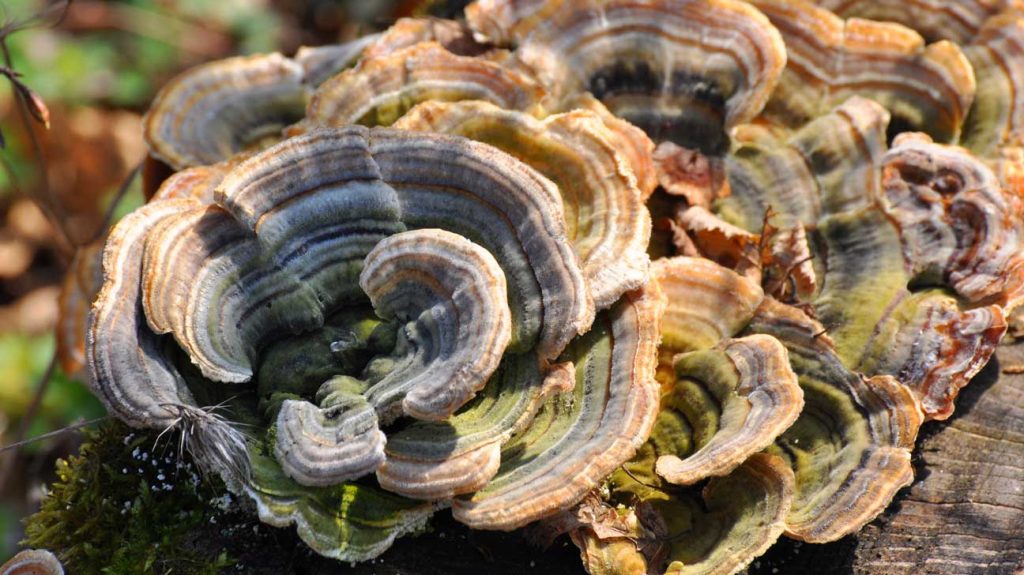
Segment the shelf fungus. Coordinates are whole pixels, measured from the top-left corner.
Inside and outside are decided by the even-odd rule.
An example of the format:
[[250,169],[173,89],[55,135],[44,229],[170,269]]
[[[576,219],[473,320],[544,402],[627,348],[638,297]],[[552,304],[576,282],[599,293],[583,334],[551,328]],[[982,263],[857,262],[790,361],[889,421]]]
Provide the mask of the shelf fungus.
[[1013,306],[1020,298],[1024,283],[1024,257],[1021,253],[1024,228],[1020,198],[1004,191],[995,174],[982,162],[961,149],[933,144],[926,136],[907,134],[898,137],[884,159],[882,170],[882,193],[879,199],[883,210],[899,229],[905,255],[917,282],[946,284],[971,303],[994,303]]
[[796,420],[803,407],[803,393],[790,366],[787,351],[775,338],[764,335],[752,335],[739,339],[722,341],[715,349],[677,355],[674,361],[676,380],[662,389],[661,412],[664,417],[674,411],[683,417],[678,421],[680,428],[672,438],[674,449],[657,458],[656,472],[672,484],[691,485],[707,477],[727,475],[751,456],[767,447]]
[[433,505],[403,498],[374,487],[358,483],[342,483],[321,487],[310,487],[299,484],[287,476],[273,458],[254,447],[251,454],[252,464],[252,477],[244,488],[245,493],[254,500],[261,521],[273,526],[284,527],[294,524],[302,540],[319,554],[351,562],[368,560],[381,555],[399,536],[422,531],[433,512]]
[[387,31],[344,44],[205,64],[181,75],[161,91],[144,121],[150,153],[146,204],[115,224],[100,247],[81,249],[61,299],[60,356],[68,372],[81,366],[110,413],[133,426],[177,430],[199,465],[254,502],[262,522],[293,526],[314,552],[346,561],[371,560],[445,508],[470,528],[569,533],[590,573],[735,574],[784,535],[808,542],[830,542],[863,528],[912,480],[911,452],[922,422],[951,416],[959,390],[988,362],[1024,292],[1024,140],[1022,8],[1018,1],[700,0],[477,0],[460,20],[404,18]]
[[304,72],[300,65],[278,54],[232,58],[203,65],[184,72],[161,90],[144,118],[144,135],[152,154],[175,169],[211,164],[229,159],[238,152],[261,147],[280,139],[283,129],[302,118],[308,94],[303,80]]
[[886,129],[890,116],[880,105],[870,100],[855,96],[792,133],[762,134],[737,141],[733,151],[724,161],[730,191],[729,195],[714,202],[714,211],[725,220],[753,232],[760,232],[770,210],[772,225],[783,227],[813,225],[824,215],[843,212],[867,205],[877,193],[880,186],[879,166],[886,151]]
[[871,375],[892,375],[917,394],[928,417],[944,419],[951,414],[956,393],[987,361],[1006,328],[1003,310],[997,304],[973,308],[965,301],[939,289],[915,288],[910,271],[914,262],[905,260],[898,231],[880,211],[864,209],[825,218],[819,224],[826,264],[822,289],[813,302],[814,310],[834,342],[836,352],[848,368],[866,371]]
[[567,234],[577,253],[597,309],[606,308],[627,291],[638,288],[646,282],[648,263],[646,249],[650,236],[650,217],[645,207],[628,157],[618,151],[629,145],[596,114],[582,110],[553,116],[540,121],[522,112],[504,110],[486,102],[473,101],[447,104],[430,102],[419,105],[395,124],[395,128],[446,133],[463,136],[492,145],[518,158],[552,180],[557,185],[562,198]]
[[882,511],[900,488],[909,484],[913,476],[909,455],[922,420],[919,403],[911,391],[890,376],[865,377],[846,368],[833,348],[821,325],[796,308],[767,299],[748,327],[747,332],[774,336],[785,346],[803,392],[804,408],[793,425],[782,434],[770,451],[784,458],[794,468],[796,484],[792,507],[786,518],[786,535],[808,542],[832,541],[856,531]]
[[592,330],[571,342],[561,359],[568,362],[563,375],[575,381],[560,393],[554,393],[543,403],[530,426],[502,448],[501,466],[493,480],[473,495],[457,498],[452,502],[454,518],[474,528],[505,530],[516,529],[575,505],[617,468],[631,458],[650,433],[657,411],[657,384],[654,377],[662,302],[653,284],[644,290],[628,293],[610,309],[599,314]]
[[659,286],[665,309],[662,322],[660,353],[669,361],[678,353],[710,349],[740,331],[751,318],[764,298],[763,290],[757,283],[708,259],[678,256],[656,260],[652,266],[652,276]]
[[998,158],[1003,147],[1024,147],[1024,2],[1017,11],[1011,11],[995,16],[988,21],[963,49],[972,65],[978,82],[978,90],[974,104],[964,126],[964,132],[960,143],[975,153],[987,158]]
[[889,22],[878,22],[856,18],[845,20],[804,0],[751,0],[752,4],[765,13],[782,34],[788,53],[787,66],[762,118],[790,127],[799,127],[854,95],[869,97],[884,105],[894,116],[893,129],[927,132],[937,140],[947,142],[956,141],[975,94],[975,78],[970,64],[958,46],[948,41],[940,41],[926,46],[923,39],[911,29]]
[[581,506],[569,534],[580,549],[585,567],[591,575],[612,575],[626,573],[664,573],[668,575],[727,575],[739,572],[774,543],[786,528],[786,517],[794,496],[794,474],[782,458],[762,453],[754,454],[727,476],[711,478],[702,488],[674,486],[661,481],[653,470],[659,432],[657,424],[651,441],[643,447],[637,457],[612,475],[609,482],[613,494],[611,502],[628,506],[614,509],[605,502],[594,510]]
[[954,2],[943,0],[816,0],[817,4],[845,18],[856,17],[882,21],[896,22],[916,30],[929,41],[948,40],[962,45],[971,41],[991,16],[1003,11],[1024,9],[1024,4],[1018,0],[962,0]]
[[0,575],[64,575],[65,571],[61,563],[53,553],[44,549],[27,549],[20,552],[0,566]]
[[448,51],[456,55],[473,56],[483,54],[491,47],[475,41],[471,32],[464,22],[434,18],[400,18],[362,51],[362,57],[368,59],[379,58],[425,42],[436,42]]
[[605,104],[611,112],[644,129],[654,141],[672,141],[682,146],[718,154],[728,149],[727,129],[753,119],[763,109],[787,60],[781,37],[764,16],[748,4],[732,0],[660,0],[644,2],[573,0],[559,2],[556,13],[532,30],[515,53],[516,58],[533,71],[548,90],[554,107],[587,91]]
[[86,360],[85,355],[87,325],[90,308],[103,282],[102,271],[102,254],[105,238],[101,238],[94,242],[78,248],[63,281],[58,301],[59,314],[56,329],[56,347],[61,369],[66,375],[78,379],[85,379]]
[[531,110],[539,105],[543,91],[535,80],[496,61],[453,54],[435,42],[425,42],[378,57],[362,60],[359,65],[324,82],[314,93],[308,106],[305,124],[311,127],[337,127],[355,124],[370,126],[390,126],[417,103],[429,101],[485,100],[507,109]]

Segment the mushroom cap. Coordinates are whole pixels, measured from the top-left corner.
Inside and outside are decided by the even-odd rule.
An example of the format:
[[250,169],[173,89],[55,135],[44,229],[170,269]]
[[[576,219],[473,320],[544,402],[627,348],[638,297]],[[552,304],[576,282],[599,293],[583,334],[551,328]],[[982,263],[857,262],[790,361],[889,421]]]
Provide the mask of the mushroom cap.
[[515,57],[536,74],[555,102],[572,100],[575,95],[588,91],[617,115],[645,130],[656,141],[671,140],[683,146],[721,154],[728,146],[725,130],[754,118],[762,109],[786,64],[785,49],[780,36],[763,15],[746,3],[733,0],[654,0],[648,2],[565,0],[558,2],[558,11],[532,31],[515,53]]
[[962,301],[943,290],[932,289],[904,296],[895,302],[876,328],[872,339],[856,364],[857,370],[868,375],[892,374],[916,393],[926,416],[931,419],[946,419],[952,414],[957,393],[985,366],[1008,327],[1002,308],[996,305],[964,309]]
[[780,135],[766,134],[746,140],[738,138],[733,153],[725,159],[725,168],[729,183],[730,194],[714,203],[714,209],[720,217],[749,231],[760,232],[770,206],[773,224],[780,227],[815,224],[824,215],[852,210],[868,204],[880,186],[878,167],[886,150],[885,130],[890,116],[880,104],[855,96],[825,114],[816,118],[797,130]]
[[575,365],[575,386],[547,399],[528,429],[503,446],[501,467],[492,481],[471,496],[456,498],[452,503],[453,515],[459,521],[477,529],[512,530],[570,507],[578,502],[615,469],[631,458],[650,433],[657,411],[657,384],[654,373],[661,306],[653,284],[643,290],[627,293],[614,307],[599,314],[592,329],[572,342],[562,357]]
[[426,17],[422,18],[400,18],[364,48],[361,56],[366,59],[378,58],[392,54],[406,48],[425,42],[435,42],[451,53],[462,56],[475,56],[484,53],[489,47],[476,41],[465,22],[435,18]]
[[144,118],[144,137],[153,155],[178,170],[189,167],[219,163],[246,149],[262,146],[268,138],[272,141],[278,139],[283,129],[302,117],[307,97],[307,89],[303,83],[303,70],[300,65],[276,54],[236,57],[205,64],[186,71],[167,84],[159,93]]
[[286,475],[301,485],[310,486],[331,486],[374,472],[384,461],[385,434],[379,429],[378,417],[373,405],[364,396],[365,388],[360,382],[344,375],[326,381],[317,394],[317,405],[304,400],[284,400],[277,418],[274,455]]
[[874,20],[895,22],[915,30],[930,41],[947,40],[963,45],[971,41],[990,17],[1004,10],[1024,9],[1024,4],[1017,0],[960,0],[952,3],[944,0],[917,0],[910,2],[903,0],[815,0],[818,5],[844,18],[856,17]]
[[657,473],[672,484],[691,485],[707,477],[728,475],[751,456],[767,447],[796,420],[803,407],[803,393],[790,366],[786,349],[774,337],[757,334],[738,339],[721,341],[714,349],[677,355],[674,362],[677,379],[669,386],[663,384],[658,426],[668,422],[673,416],[682,417],[678,430],[660,435],[655,430],[655,440],[665,447],[677,445],[688,435],[691,448],[687,452],[661,451],[655,467]]
[[395,124],[396,128],[459,135],[492,145],[516,157],[537,170],[557,185],[561,196],[566,223],[566,232],[578,255],[597,309],[606,308],[627,291],[638,288],[646,281],[649,261],[646,251],[650,236],[650,219],[629,160],[620,150],[629,147],[616,131],[609,128],[601,116],[584,110],[550,116],[542,121],[516,110],[504,110],[487,102],[467,101],[451,103],[427,102],[419,105]]
[[244,491],[255,503],[261,521],[275,527],[285,527],[294,524],[300,537],[308,546],[321,555],[348,562],[365,561],[377,557],[390,547],[397,537],[422,530],[433,511],[433,505],[403,498],[370,486],[357,483],[343,483],[331,486],[314,488],[301,485],[288,477],[272,457],[251,451],[252,463],[252,479],[244,487]]
[[909,484],[913,477],[910,454],[923,418],[918,402],[912,391],[889,376],[865,377],[846,369],[820,324],[795,307],[787,306],[768,298],[745,331],[775,336],[787,348],[792,368],[804,393],[804,408],[794,424],[782,434],[771,451],[785,458],[796,472],[796,487],[792,507],[786,519],[786,535],[808,542],[828,542],[857,531],[885,508],[899,489]]
[[975,79],[970,63],[955,44],[943,40],[927,46],[915,31],[893,23],[852,18],[846,21],[806,0],[751,0],[771,21],[785,40],[789,62],[775,91],[765,109],[764,118],[791,127],[799,127],[855,94],[879,101],[898,121],[897,127],[907,126],[912,130],[925,131],[940,141],[955,141],[974,98]]
[[502,364],[475,398],[445,422],[417,421],[389,434],[385,462],[377,471],[378,482],[387,490],[417,499],[443,500],[482,489],[499,470],[502,446],[530,423],[544,398],[574,385],[573,372],[563,363],[542,371],[536,354],[506,354]]
[[214,200],[214,191],[226,175],[246,154],[241,154],[230,160],[207,166],[200,166],[184,169],[175,173],[163,181],[150,200],[152,202],[169,199],[180,199],[191,198],[206,204],[212,204]]
[[964,52],[971,64],[977,78],[978,88],[975,100],[965,124],[960,144],[986,158],[997,158],[1003,147],[1024,145],[1024,13],[1017,11],[1009,11],[989,19],[965,47]]
[[656,260],[652,266],[652,276],[659,286],[665,308],[661,326],[661,353],[671,356],[678,353],[709,349],[742,330],[763,300],[765,294],[757,283],[707,259],[678,256]]
[[945,283],[971,303],[992,302],[1004,305],[1019,301],[1024,283],[1024,257],[1021,253],[1024,226],[1020,198],[1004,191],[997,177],[985,164],[962,149],[934,144],[925,136],[908,134],[897,138],[884,159],[882,169],[882,188],[879,200],[881,208],[899,229],[905,255],[912,274],[917,278]]
[[565,2],[561,0],[476,0],[468,5],[465,10],[467,23],[477,37],[488,42],[501,46],[508,46],[520,43],[535,28],[565,8]]
[[379,317],[408,322],[401,336],[408,339],[409,350],[396,359],[396,366],[366,391],[367,398],[380,414],[391,413],[400,400],[401,412],[424,420],[446,420],[481,389],[496,369],[511,338],[511,313],[508,308],[505,275],[493,255],[462,236],[439,229],[423,229],[396,234],[380,241],[366,257],[360,276],[360,286],[370,299]]
[[786,529],[786,517],[794,497],[794,473],[782,458],[763,453],[754,454],[727,476],[711,478],[701,490],[695,487],[677,487],[661,483],[653,469],[656,451],[655,442],[648,442],[635,459],[610,478],[612,490],[631,500],[632,529],[617,533],[597,530],[602,525],[584,519],[582,527],[570,534],[581,551],[585,565],[592,574],[642,573],[657,572],[678,575],[728,575],[738,572],[768,549]]
[[379,57],[362,60],[359,65],[324,82],[313,95],[307,109],[305,123],[311,127],[335,127],[357,124],[372,126],[389,126],[416,104],[426,101],[486,100],[507,109],[529,110],[537,106],[543,90],[529,77],[493,61],[453,54],[435,42],[424,42]]
[[106,238],[102,237],[94,242],[78,248],[62,283],[58,303],[59,313],[55,332],[57,353],[62,371],[69,376],[78,379],[85,379],[86,357],[85,352],[88,317],[92,304],[103,283],[102,264],[102,253]]
[[103,251],[103,283],[90,312],[85,350],[91,388],[105,405],[108,411],[129,424],[140,427],[169,427],[177,421],[177,415],[170,405],[195,404],[180,375],[163,352],[159,337],[148,327],[142,306],[142,260],[144,240],[152,226],[163,219],[198,206],[196,200],[166,200],[145,205],[122,219],[109,233]]
[[0,567],[0,575],[64,575],[65,572],[60,562],[52,552],[45,550],[26,549],[19,552]]

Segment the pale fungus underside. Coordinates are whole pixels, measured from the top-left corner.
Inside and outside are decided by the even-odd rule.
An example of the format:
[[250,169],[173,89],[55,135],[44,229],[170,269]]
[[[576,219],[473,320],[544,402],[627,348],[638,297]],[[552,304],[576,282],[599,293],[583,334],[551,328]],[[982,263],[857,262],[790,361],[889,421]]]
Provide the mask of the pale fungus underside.
[[[823,543],[859,531],[914,479],[910,456],[922,422],[950,417],[958,391],[988,362],[1022,296],[1022,88],[1021,15],[1013,2],[963,2],[954,15],[932,2],[810,2],[802,0],[481,0],[468,6],[465,21],[405,19],[378,36],[335,47],[304,49],[293,60],[277,55],[230,59],[186,72],[162,91],[146,118],[151,154],[176,169],[149,201],[110,230],[100,257],[83,252],[62,298],[61,350],[70,367],[85,362],[91,387],[115,416],[136,427],[179,428],[198,462],[255,503],[262,522],[297,526],[300,537],[321,555],[354,562],[378,556],[399,536],[420,531],[441,508],[474,529],[513,530],[533,523],[573,538],[590,573],[737,573],[782,536]],[[672,257],[652,257],[655,234],[670,235]]]

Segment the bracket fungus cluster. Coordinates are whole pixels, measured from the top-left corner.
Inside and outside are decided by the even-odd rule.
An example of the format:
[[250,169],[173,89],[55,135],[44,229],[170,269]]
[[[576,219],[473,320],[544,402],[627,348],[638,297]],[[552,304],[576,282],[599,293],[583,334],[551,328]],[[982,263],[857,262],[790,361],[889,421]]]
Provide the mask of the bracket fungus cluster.
[[113,414],[134,426],[179,429],[199,463],[253,502],[264,523],[292,525],[317,553],[353,562],[375,557],[444,507],[471,528],[569,533],[590,573],[736,573],[783,535],[812,543],[831,541],[861,529],[914,479],[910,456],[921,423],[951,416],[957,393],[987,363],[1024,291],[1023,13],[1015,2],[859,2],[779,0],[479,0],[467,8],[465,21],[402,19],[389,31],[345,45],[304,49],[292,60],[277,54],[230,59],[189,70],[162,90],[144,122],[152,157],[172,171],[143,206],[118,223],[67,284],[60,346]]

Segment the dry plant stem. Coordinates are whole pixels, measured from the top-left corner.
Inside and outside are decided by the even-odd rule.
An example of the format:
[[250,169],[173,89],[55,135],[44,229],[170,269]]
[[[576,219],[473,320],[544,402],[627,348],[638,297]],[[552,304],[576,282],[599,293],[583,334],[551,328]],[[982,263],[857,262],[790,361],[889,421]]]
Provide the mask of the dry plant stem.
[[66,24],[67,29],[82,32],[91,32],[107,29],[123,30],[129,33],[167,43],[200,59],[206,59],[223,56],[231,48],[231,39],[225,34],[175,16],[172,12],[149,10],[142,7],[119,3],[86,1],[76,3],[76,9]]
[[132,184],[141,172],[144,164],[145,160],[141,160],[132,169],[119,187],[106,212],[95,234],[92,238],[86,245],[92,244],[105,235],[108,229],[113,222],[114,215],[118,206],[126,195]]
[[[48,366],[36,386],[33,398],[19,424],[14,437],[14,444],[20,444],[26,435],[29,426],[40,406],[44,395],[58,364],[58,358],[56,348],[52,353]],[[3,493],[14,467],[13,462],[19,451],[17,449],[10,453],[0,456],[0,493]]]
[[[48,195],[50,190],[48,172],[48,165],[40,143],[34,129],[33,122],[23,95],[19,90],[14,90],[17,110],[24,130],[28,136],[39,171],[42,184],[43,196]],[[69,259],[74,249],[73,244],[61,224],[67,219],[58,204],[47,201],[51,198],[39,197],[33,197],[37,204],[48,217],[58,231],[56,238],[57,247],[64,258]],[[6,42],[8,35],[32,25],[33,20],[44,18],[44,13],[40,13],[22,24],[6,24],[0,32],[0,52],[3,58],[3,64],[9,69],[13,70],[13,60]],[[64,3],[64,7],[54,25],[59,25],[70,7],[71,1]],[[44,12],[53,8],[49,6]]]

